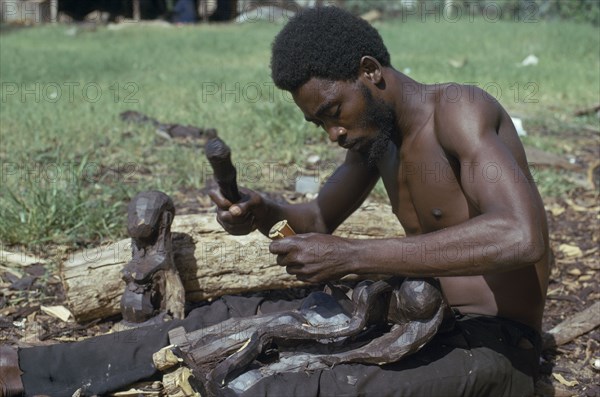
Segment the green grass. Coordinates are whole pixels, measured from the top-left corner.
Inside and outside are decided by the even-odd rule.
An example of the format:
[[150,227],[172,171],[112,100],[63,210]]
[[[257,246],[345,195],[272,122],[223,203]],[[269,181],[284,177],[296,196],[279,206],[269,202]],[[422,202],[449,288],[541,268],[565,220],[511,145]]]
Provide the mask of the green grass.
[[[565,22],[512,23],[508,22],[490,23],[478,18],[471,23],[466,17],[462,23],[423,23],[411,20],[405,23],[395,22],[381,24],[381,31],[392,56],[392,62],[400,71],[406,67],[411,69],[411,77],[427,83],[438,83],[452,81],[463,83],[472,82],[488,90],[512,113],[532,114],[546,111],[550,108],[557,107],[563,112],[597,103],[600,86],[600,59],[598,55],[600,43],[596,27]],[[531,53],[539,58],[539,65],[523,67],[517,65]],[[468,62],[461,68],[452,67],[448,60],[461,60],[466,58]]]
[[[235,160],[249,171],[241,177],[244,185],[262,190],[291,185],[289,175],[313,153],[325,160],[338,162],[339,152],[318,129],[306,123],[288,96],[273,87],[269,75],[270,43],[282,25],[265,23],[160,28],[147,26],[131,26],[117,31],[104,28],[67,35],[70,26],[42,26],[0,34],[0,80],[2,87],[0,107],[0,158],[2,165],[0,196],[0,243],[29,245],[49,241],[81,246],[124,235],[125,206],[129,198],[139,191],[155,188],[171,194],[182,188],[203,188],[206,163],[200,149],[163,140],[149,127],[120,122],[118,113],[135,109],[165,122],[216,128],[232,148]],[[397,69],[410,68],[410,76],[422,82],[472,82],[501,94],[499,99],[511,113],[538,121],[557,114],[569,115],[576,109],[599,102],[600,79],[599,40],[595,27],[565,22],[527,23],[464,21],[460,23],[425,23],[392,20],[377,23]],[[517,67],[518,63],[531,53],[541,59],[537,66]],[[453,68],[448,60],[467,58],[464,68]],[[543,147],[544,135],[533,139]],[[262,170],[261,177],[255,177],[256,166]]]

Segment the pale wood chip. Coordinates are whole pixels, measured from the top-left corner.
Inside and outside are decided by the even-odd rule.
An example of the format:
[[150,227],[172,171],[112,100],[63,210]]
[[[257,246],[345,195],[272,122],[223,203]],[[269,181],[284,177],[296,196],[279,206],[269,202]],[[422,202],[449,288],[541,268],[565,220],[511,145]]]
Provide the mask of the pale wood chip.
[[43,312],[49,315],[59,319],[65,322],[66,322],[72,317],[72,313],[66,307],[61,305],[57,306],[45,306],[41,305],[40,308]]

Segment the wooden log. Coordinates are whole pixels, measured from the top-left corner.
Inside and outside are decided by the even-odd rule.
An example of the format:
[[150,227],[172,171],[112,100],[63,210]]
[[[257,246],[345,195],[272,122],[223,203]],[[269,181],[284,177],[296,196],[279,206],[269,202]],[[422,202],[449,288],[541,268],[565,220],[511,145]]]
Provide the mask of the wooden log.
[[[272,289],[283,289],[305,285],[276,264],[274,256],[268,250],[270,240],[258,232],[243,236],[233,236],[226,233],[216,221],[214,213],[176,216],[172,225],[174,260],[186,292],[186,300],[194,302],[216,298],[223,295]],[[67,304],[77,321],[81,322],[93,319],[109,317],[120,313],[119,304],[125,285],[121,278],[121,270],[131,259],[131,243],[129,238],[115,243],[76,253],[61,264],[59,271],[66,295]],[[335,235],[356,238],[403,236],[404,232],[388,205],[371,203],[362,206],[336,231]]]
[[20,267],[24,267],[39,263],[42,264],[46,264],[47,260],[41,258],[35,257],[30,256],[23,253],[18,253],[5,251],[0,249],[0,263]]
[[544,336],[544,349],[550,348],[568,343],[577,337],[594,329],[600,325],[600,302],[595,302],[595,303],[578,313],[569,317],[549,331]]

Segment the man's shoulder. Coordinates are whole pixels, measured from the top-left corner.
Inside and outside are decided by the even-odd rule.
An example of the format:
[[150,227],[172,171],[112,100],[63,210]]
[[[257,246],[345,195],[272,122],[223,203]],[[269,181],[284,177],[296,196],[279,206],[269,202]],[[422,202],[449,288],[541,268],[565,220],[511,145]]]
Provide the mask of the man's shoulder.
[[449,138],[453,140],[457,138],[461,139],[474,138],[497,128],[502,117],[502,107],[496,99],[484,90],[476,86],[454,83],[439,84],[435,105],[434,118],[434,130],[441,144]]
[[480,115],[485,116],[490,114],[497,114],[502,107],[496,99],[489,93],[481,88],[473,85],[454,83],[446,83],[436,85],[435,105],[437,117],[451,116],[456,113],[460,113],[467,112],[472,117]]

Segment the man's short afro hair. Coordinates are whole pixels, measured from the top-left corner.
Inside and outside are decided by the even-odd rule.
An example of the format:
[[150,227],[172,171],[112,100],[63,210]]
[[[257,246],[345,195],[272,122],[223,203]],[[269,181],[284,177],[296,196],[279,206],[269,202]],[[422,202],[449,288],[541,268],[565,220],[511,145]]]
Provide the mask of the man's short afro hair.
[[273,82],[281,89],[293,92],[313,77],[337,81],[341,80],[348,81],[355,80],[358,76],[360,60],[363,56],[372,56],[383,66],[390,66],[390,56],[379,33],[368,22],[337,7],[317,7],[300,11],[287,23],[276,37],[272,46],[271,70]]

